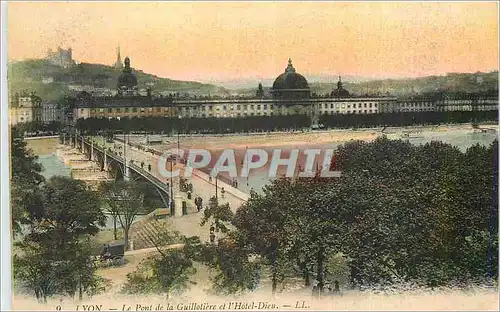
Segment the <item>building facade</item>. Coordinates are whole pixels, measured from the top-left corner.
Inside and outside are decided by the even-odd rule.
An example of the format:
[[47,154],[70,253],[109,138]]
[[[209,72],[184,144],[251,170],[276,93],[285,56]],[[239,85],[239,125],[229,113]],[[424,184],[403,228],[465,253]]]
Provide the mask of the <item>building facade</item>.
[[359,97],[353,96],[344,88],[340,76],[336,86],[327,97],[312,97],[307,79],[296,71],[290,58],[284,72],[276,78],[270,92],[270,96],[266,97],[260,84],[254,98],[191,98],[155,97],[151,95],[151,91],[148,87],[145,94],[139,93],[137,79],[130,66],[130,60],[127,56],[124,61],[124,67],[117,84],[117,92],[115,96],[98,96],[86,94],[78,99],[77,104],[72,113],[73,122],[81,118],[101,118],[145,117],[152,116],[161,117],[202,118],[212,117],[219,118],[234,118],[252,116],[290,115],[297,114],[307,115],[311,118],[312,124],[316,124],[320,115],[346,114],[369,114],[411,112],[444,111],[498,110],[498,97],[464,95],[433,97],[403,98],[389,97]]
[[52,123],[50,122],[60,121],[59,119],[59,115],[57,111],[57,103],[53,102],[43,102],[41,106],[41,109],[42,123],[47,124]]
[[9,111],[9,123],[13,125],[21,123],[31,122],[35,121],[40,122],[42,121],[41,102],[42,104],[41,98],[37,96],[33,93],[28,93],[27,91],[23,91],[23,92],[15,94],[11,100]]

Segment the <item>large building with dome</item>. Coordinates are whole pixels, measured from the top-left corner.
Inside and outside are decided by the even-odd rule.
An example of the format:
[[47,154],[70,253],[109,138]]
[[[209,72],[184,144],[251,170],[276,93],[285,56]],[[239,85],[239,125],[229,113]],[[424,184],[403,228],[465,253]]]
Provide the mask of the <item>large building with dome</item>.
[[148,87],[146,96],[138,93],[138,81],[131,66],[130,58],[126,57],[122,72],[117,81],[117,94],[113,96],[94,96],[87,94],[80,95],[70,117],[74,122],[81,118],[99,117],[104,118],[142,117],[154,116],[158,117],[201,118],[207,117],[226,118],[234,118],[251,116],[292,115],[296,114],[309,115],[312,124],[317,124],[320,115],[343,114],[370,114],[400,112],[442,111],[465,110],[488,110],[497,109],[498,99],[448,98],[439,100],[422,98],[418,99],[400,99],[393,97],[354,97],[343,87],[342,78],[338,76],[338,81],[329,96],[325,97],[312,96],[310,88],[306,78],[297,72],[290,59],[283,73],[279,74],[274,81],[269,94],[265,93],[260,83],[254,98],[200,98],[178,99],[172,97],[154,96]]
[[305,77],[298,73],[296,71],[292,64],[292,60],[290,58],[288,61],[288,65],[283,73],[278,76],[275,80],[272,87],[271,92],[273,98],[278,100],[297,99],[306,99],[310,98],[311,93],[310,88],[307,81]]

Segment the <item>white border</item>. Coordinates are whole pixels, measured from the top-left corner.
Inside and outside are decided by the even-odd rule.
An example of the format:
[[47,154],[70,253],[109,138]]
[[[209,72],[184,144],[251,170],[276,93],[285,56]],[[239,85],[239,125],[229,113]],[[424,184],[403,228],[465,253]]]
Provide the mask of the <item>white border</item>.
[[[0,301],[0,311],[7,311],[12,309],[12,265],[10,201],[10,139],[9,132],[10,128],[8,118],[7,69],[7,46],[6,42],[7,26],[7,0],[1,0],[0,7],[0,18],[1,24],[0,37],[1,41],[0,46],[0,82],[1,80],[0,91],[1,98],[0,107],[0,209],[0,245],[1,249],[0,268],[0,290],[1,294]],[[497,7],[498,19],[497,28],[500,24],[500,6],[497,1],[483,1],[486,2],[497,2]],[[393,1],[397,3],[414,2],[421,2],[419,1]],[[139,1],[115,1],[118,2],[141,2]],[[499,35],[497,49],[500,44],[500,31]],[[456,1],[459,2],[476,2],[474,1]],[[331,2],[329,1],[316,1],[319,2]],[[379,1],[382,2],[393,2],[391,1]],[[212,2],[210,1],[199,1],[202,2]],[[372,2],[370,1],[359,1],[362,2]],[[271,1],[261,1],[264,2],[273,2]],[[437,1],[440,2],[449,2],[447,1]],[[180,1],[171,1],[175,3]],[[499,64],[500,62],[500,53],[499,55]],[[357,2],[355,1],[346,1],[349,2]]]
[[1,226],[0,224],[1,256],[0,264],[1,272],[1,290],[0,311],[12,310],[12,271],[11,240],[10,195],[9,188],[10,158],[8,108],[7,79],[7,51],[6,53],[7,16],[6,12],[7,8],[7,2],[2,0],[0,11],[1,15],[0,20],[2,21],[1,26],[1,59],[1,99],[0,144],[1,148],[0,159],[0,181],[0,203],[1,210],[0,214]]
[[10,210],[10,195],[9,188],[10,164],[9,119],[7,85],[7,46],[6,42],[7,30],[7,2],[2,0],[0,12],[1,14],[0,20],[2,21],[1,46],[1,80],[2,82],[0,95],[2,95],[1,106],[0,136],[1,142],[0,164],[1,164],[0,188],[1,226],[0,224],[1,256],[0,266],[1,270],[1,282],[2,296],[0,302],[0,311],[12,310],[12,265],[11,233]]

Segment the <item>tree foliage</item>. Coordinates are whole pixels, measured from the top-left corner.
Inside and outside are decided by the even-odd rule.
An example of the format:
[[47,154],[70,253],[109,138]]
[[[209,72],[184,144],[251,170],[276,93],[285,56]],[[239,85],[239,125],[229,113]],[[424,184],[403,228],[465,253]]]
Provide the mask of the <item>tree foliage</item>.
[[321,115],[319,119],[319,123],[324,125],[329,128],[359,128],[380,127],[389,126],[396,127],[418,125],[434,125],[441,124],[464,123],[486,121],[498,121],[498,111],[494,110],[486,111],[434,111],[412,112],[398,112],[370,114],[343,114]]
[[191,277],[196,271],[193,266],[193,262],[182,251],[176,250],[167,251],[164,255],[149,258],[140,264],[139,269],[131,273],[127,274],[127,281],[123,288],[123,292],[129,294],[163,294],[168,298],[173,293],[179,293],[185,290],[188,286]]
[[203,211],[203,217],[201,221],[200,225],[203,226],[210,220],[212,220],[212,224],[217,232],[220,231],[223,233],[228,233],[230,229],[229,227],[235,214],[232,212],[228,203],[221,205],[220,206],[218,200],[215,196],[210,198],[208,208]]
[[352,285],[413,281],[432,286],[460,282],[477,281],[496,274],[498,211],[494,209],[498,204],[495,191],[498,185],[495,157],[498,141],[488,147],[476,145],[463,152],[453,146],[440,142],[433,142],[418,146],[405,142],[382,138],[371,142],[353,141],[340,146],[335,154],[335,168],[343,172],[341,178],[320,178],[278,179],[264,189],[263,194],[255,194],[238,210],[232,223],[252,254],[262,257],[271,268],[274,292],[276,283],[285,278],[285,271],[279,268],[294,266],[308,285],[310,276],[314,277],[320,289],[333,277],[330,256],[340,254],[345,258],[336,265],[348,265]]
[[74,296],[78,292],[81,300],[84,292],[90,295],[97,293],[101,290],[103,280],[95,275],[96,269],[91,258],[89,250],[89,237],[96,234],[101,226],[105,225],[105,217],[100,208],[97,194],[88,188],[83,182],[64,177],[53,177],[35,191],[34,204],[29,206],[26,212],[26,222],[29,231],[18,244],[20,252],[14,259],[14,267],[15,277],[26,288],[33,291],[38,300],[45,301],[49,297],[57,294]]
[[187,133],[213,134],[257,131],[261,132],[289,130],[296,130],[311,126],[308,115],[288,115],[286,116],[251,116],[236,118],[218,118],[214,117],[184,118],[180,119],[176,117],[137,117],[116,119],[100,118],[93,118],[79,119],[77,122],[78,129],[83,132],[93,133],[109,131],[139,132],[158,133],[172,133],[176,132]]
[[210,271],[210,278],[212,282],[212,290],[215,294],[224,295],[235,295],[254,290],[258,285],[260,281],[260,273],[261,267],[260,262],[256,259],[252,259],[250,249],[243,242],[232,233],[220,239],[217,244],[206,244],[202,246],[202,255],[201,262],[209,267]]
[[36,203],[36,192],[40,184],[45,180],[41,173],[43,168],[37,161],[37,157],[27,146],[27,144],[24,140],[21,132],[14,128],[11,131],[11,176],[10,180],[11,184],[12,213],[11,214],[12,225],[15,235],[21,231],[21,225],[27,222],[26,215],[29,208]]
[[[199,117],[184,118],[180,119],[176,117],[137,117],[116,119],[102,118],[93,118],[79,119],[76,124],[79,130],[89,134],[120,131],[129,132],[164,133],[214,134],[300,130],[311,127],[311,118],[306,115],[273,115],[271,116],[249,116],[233,118]],[[445,111],[403,112],[368,114],[343,114],[323,115],[319,116],[319,123],[328,128],[358,128],[394,126],[429,125],[452,123],[462,123],[488,121],[498,121],[498,115],[496,110],[488,111]]]
[[156,236],[149,237],[150,241],[157,249],[157,254],[150,257],[141,263],[138,269],[131,273],[127,274],[127,281],[122,290],[126,294],[164,294],[168,299],[172,293],[181,293],[189,288],[189,284],[195,284],[190,278],[197,272],[193,265],[193,261],[200,259],[201,251],[201,243],[198,237],[187,237],[181,236],[176,232],[171,232],[166,227],[158,229]]

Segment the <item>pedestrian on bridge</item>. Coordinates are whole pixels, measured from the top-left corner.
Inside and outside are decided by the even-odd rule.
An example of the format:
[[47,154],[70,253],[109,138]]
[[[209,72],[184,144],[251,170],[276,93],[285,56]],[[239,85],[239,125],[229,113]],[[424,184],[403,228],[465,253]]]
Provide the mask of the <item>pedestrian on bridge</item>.
[[225,192],[225,190],[223,186],[221,189],[221,198],[224,198]]
[[195,204],[197,207],[198,213],[201,210],[202,206],[202,198],[199,196],[198,195],[195,199]]
[[141,169],[145,168],[144,167],[144,162],[141,162]]
[[148,171],[151,172],[151,164],[148,164]]

